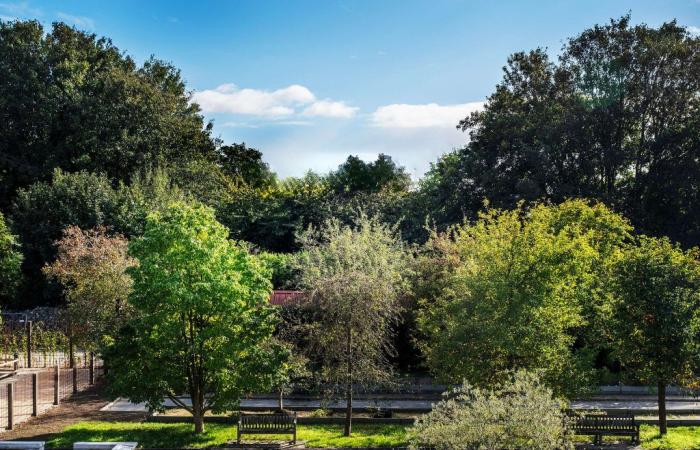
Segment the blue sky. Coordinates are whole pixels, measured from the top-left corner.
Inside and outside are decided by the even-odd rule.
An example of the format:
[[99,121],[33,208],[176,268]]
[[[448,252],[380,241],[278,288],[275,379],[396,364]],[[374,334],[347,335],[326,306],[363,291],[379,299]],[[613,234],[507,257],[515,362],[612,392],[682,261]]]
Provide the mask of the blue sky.
[[352,153],[371,160],[379,153],[389,153],[413,175],[419,177],[440,154],[465,144],[466,136],[455,129],[456,121],[481,103],[501,78],[501,69],[510,53],[542,46],[555,55],[566,39],[588,27],[631,12],[633,21],[657,25],[672,18],[700,33],[700,0],[474,1],[441,0],[205,1],[22,1],[0,0],[0,18],[35,18],[46,24],[60,19],[85,30],[110,37],[119,48],[141,61],[153,54],[178,66],[208,119],[214,120],[216,134],[229,143],[242,141],[261,150],[274,170],[282,176],[303,174],[308,168],[323,172],[336,166]]

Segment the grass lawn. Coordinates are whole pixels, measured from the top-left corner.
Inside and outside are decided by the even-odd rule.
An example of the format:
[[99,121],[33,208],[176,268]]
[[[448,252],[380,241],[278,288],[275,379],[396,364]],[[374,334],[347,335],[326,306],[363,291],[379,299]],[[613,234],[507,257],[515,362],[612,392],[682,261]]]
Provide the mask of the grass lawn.
[[[205,433],[199,436],[192,435],[193,425],[184,423],[170,424],[147,422],[83,422],[67,427],[62,433],[47,441],[47,447],[71,447],[74,441],[139,441],[139,447],[150,448],[205,447],[223,444],[236,439],[236,429],[234,425],[211,423],[205,424]],[[392,447],[405,445],[405,427],[394,425],[372,425],[358,424],[353,426],[352,437],[342,437],[342,425],[299,425],[297,438],[306,442],[306,447]],[[261,440],[291,439],[289,435],[279,436],[268,435],[260,436]],[[253,435],[244,435],[244,440],[249,442],[258,439]]]
[[646,449],[671,450],[700,450],[700,426],[676,427],[669,428],[666,436],[661,439],[658,433],[658,427],[654,426],[643,425],[641,428],[640,437],[642,441],[642,447]]
[[[147,422],[103,422],[96,421],[81,423],[67,427],[64,431],[47,442],[47,447],[71,447],[74,441],[138,441],[141,448],[153,448],[204,447],[224,444],[236,439],[236,430],[234,425],[211,423],[205,425],[206,432],[199,436],[192,435],[193,425],[185,423],[170,424]],[[298,429],[298,439],[306,442],[307,447],[393,447],[406,445],[405,437],[406,427],[398,425],[372,425],[358,424],[353,426],[353,435],[348,438],[342,436],[342,425],[300,425]],[[690,427],[672,427],[664,438],[659,437],[657,427],[645,425],[641,428],[642,448],[661,450],[700,450],[700,426]],[[278,440],[289,439],[289,436],[251,436],[247,435],[243,438],[248,442],[258,440]],[[579,437],[578,442],[586,442],[589,438]]]

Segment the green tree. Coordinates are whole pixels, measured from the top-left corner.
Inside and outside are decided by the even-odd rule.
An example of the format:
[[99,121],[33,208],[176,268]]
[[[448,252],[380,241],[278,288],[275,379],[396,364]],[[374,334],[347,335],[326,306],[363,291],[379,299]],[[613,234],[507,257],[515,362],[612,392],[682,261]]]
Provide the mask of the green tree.
[[397,166],[390,156],[381,153],[376,161],[367,163],[356,156],[351,155],[336,171],[330,173],[328,177],[331,188],[338,193],[377,192],[382,190],[397,191],[407,191],[411,184],[411,179],[403,167]]
[[558,61],[552,61],[544,49],[516,53],[508,58],[502,79],[482,110],[463,120],[459,126],[470,135],[469,143],[463,148],[444,157],[435,164],[421,185],[421,203],[441,228],[461,220],[463,216],[473,219],[485,198],[496,208],[512,208],[520,201],[546,199],[557,202],[574,197],[598,199],[624,213],[640,231],[667,236],[686,245],[700,244],[700,192],[696,187],[700,178],[700,95],[700,39],[672,21],[655,28],[643,24],[631,25],[629,15],[601,26],[594,26],[568,41],[562,50]]
[[431,371],[446,381],[455,382],[465,379],[479,387],[499,380],[508,370],[521,368],[542,370],[545,381],[559,392],[570,393],[586,387],[592,379],[592,352],[579,351],[574,345],[578,337],[601,346],[593,337],[601,333],[599,316],[606,293],[600,278],[629,235],[629,224],[599,204],[590,206],[579,200],[557,206],[535,205],[528,210],[522,207],[509,211],[489,210],[481,214],[479,220],[452,228],[448,234],[433,234],[418,260],[417,286],[414,290],[419,297],[420,307],[417,320],[419,342]]
[[392,352],[392,329],[399,317],[399,300],[405,293],[405,269],[408,256],[394,229],[366,216],[360,216],[355,226],[343,226],[336,220],[329,220],[322,228],[309,230],[301,238],[304,251],[300,254],[301,284],[308,294],[314,314],[308,336],[310,357],[321,363],[325,380],[345,392],[346,402],[345,436],[351,434],[353,390],[360,384],[385,380],[390,373],[389,357]]
[[63,237],[57,242],[58,256],[54,262],[44,267],[45,274],[56,279],[63,285],[68,306],[72,338],[81,348],[96,349],[105,336],[115,336],[120,327],[128,320],[132,310],[126,302],[133,283],[126,270],[136,264],[136,260],[127,255],[128,241],[121,235],[110,236],[104,227],[84,231],[75,225],[64,229]]
[[85,229],[113,224],[112,218],[117,208],[117,196],[107,177],[86,172],[66,173],[56,169],[51,182],[39,182],[19,191],[12,210],[13,227],[17,230],[24,250],[25,260],[23,266],[26,288],[22,296],[27,306],[54,302],[59,298],[56,292],[52,292],[41,272],[42,267],[56,258],[55,242],[62,237],[63,230],[72,225]]
[[50,179],[55,167],[71,172],[83,170],[104,173],[111,181],[120,180],[127,181],[137,169],[167,163],[177,164],[202,158],[214,161],[216,141],[211,137],[211,124],[205,124],[196,104],[190,102],[190,96],[176,68],[165,62],[149,59],[140,67],[128,56],[115,47],[109,39],[85,33],[60,22],[54,24],[51,30],[45,30],[38,21],[0,22],[0,116],[4,118],[0,124],[0,173],[4,174],[0,189],[0,208],[5,209],[17,190],[36,182]]
[[630,246],[614,267],[612,280],[615,295],[612,300],[610,329],[614,340],[616,353],[624,367],[641,381],[656,383],[658,387],[658,404],[661,435],[667,432],[665,398],[666,385],[673,382],[687,383],[700,367],[700,262],[698,248],[685,252],[665,238],[658,239],[641,236],[636,246]]
[[257,189],[263,189],[273,186],[276,182],[276,176],[270,169],[267,163],[262,160],[262,152],[253,148],[248,147],[243,143],[221,146],[218,150],[219,155],[218,160],[224,173],[252,188]]
[[[284,359],[284,351],[270,342],[276,323],[274,311],[268,304],[271,287],[269,272],[256,257],[250,255],[247,248],[228,239],[228,230],[215,220],[213,210],[200,204],[173,203],[163,211],[149,214],[143,236],[130,242],[130,254],[139,259],[139,265],[129,271],[135,285],[128,301],[137,313],[113,344],[105,348],[105,361],[109,369],[108,380],[113,393],[137,401],[145,401],[151,409],[162,410],[164,398],[168,398],[193,415],[196,433],[202,433],[204,414],[208,411],[222,412],[236,408],[241,396],[254,390],[269,389]],[[185,392],[191,400],[191,406],[177,396]]]
[[10,231],[5,221],[4,216],[0,212],[0,304],[7,305],[14,300],[15,294],[21,280],[21,264],[23,258],[17,238]]

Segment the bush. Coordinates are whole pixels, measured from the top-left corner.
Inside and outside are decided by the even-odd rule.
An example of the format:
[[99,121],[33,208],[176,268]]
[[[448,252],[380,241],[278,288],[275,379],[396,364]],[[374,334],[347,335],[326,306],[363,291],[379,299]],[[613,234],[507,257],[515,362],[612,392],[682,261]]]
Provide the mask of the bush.
[[418,419],[409,433],[410,448],[430,447],[439,450],[462,450],[467,449],[490,450],[530,449],[543,450],[572,448],[566,425],[566,416],[562,410],[562,402],[554,398],[552,391],[544,386],[537,375],[522,370],[511,372],[504,382],[495,385],[490,389],[475,388],[466,383],[445,394],[443,400],[436,404],[431,412]]

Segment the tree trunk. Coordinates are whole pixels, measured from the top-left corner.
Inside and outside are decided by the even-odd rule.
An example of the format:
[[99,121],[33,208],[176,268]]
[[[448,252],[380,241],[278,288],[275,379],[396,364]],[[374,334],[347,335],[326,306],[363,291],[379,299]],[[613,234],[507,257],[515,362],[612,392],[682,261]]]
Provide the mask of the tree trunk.
[[194,433],[199,434],[204,432],[204,415],[205,411],[204,406],[204,394],[201,389],[197,389],[191,396],[194,427]]
[[200,412],[196,412],[193,416],[194,424],[194,433],[196,434],[200,434],[204,432],[204,418],[202,413]]
[[352,412],[353,390],[352,383],[353,385],[352,356],[352,336],[350,327],[348,327],[347,332],[347,374],[346,397],[346,414],[344,432],[344,436],[350,436],[352,429]]
[[278,408],[281,413],[284,409],[283,398],[283,389],[280,389],[279,391],[278,404]]
[[665,382],[659,381],[658,384],[658,408],[659,426],[660,434],[664,436],[667,432],[667,422],[666,399],[666,386]]

